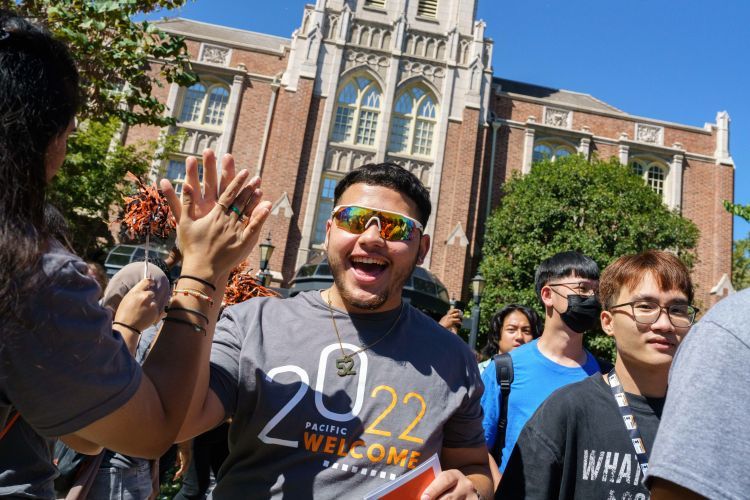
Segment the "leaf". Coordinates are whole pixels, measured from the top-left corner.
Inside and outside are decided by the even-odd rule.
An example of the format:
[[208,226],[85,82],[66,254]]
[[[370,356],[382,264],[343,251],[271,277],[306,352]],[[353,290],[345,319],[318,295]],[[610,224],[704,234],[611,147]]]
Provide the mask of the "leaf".
[[[169,75],[169,81],[181,84],[198,79],[190,68],[187,47],[182,37],[174,37],[162,31],[153,23],[132,21],[133,16],[182,6],[187,0],[91,0],[79,1],[38,0],[17,2],[14,8],[22,15],[39,19],[56,36],[68,42],[79,69],[84,99],[79,116],[104,123],[113,117],[124,119],[129,124],[151,124],[161,126],[169,125],[173,120],[163,116],[163,107],[154,100],[147,100],[164,73]],[[134,97],[143,99],[143,105],[124,112],[121,108],[121,97],[105,90],[115,83],[125,83]],[[152,60],[163,60],[162,67],[151,67]]]

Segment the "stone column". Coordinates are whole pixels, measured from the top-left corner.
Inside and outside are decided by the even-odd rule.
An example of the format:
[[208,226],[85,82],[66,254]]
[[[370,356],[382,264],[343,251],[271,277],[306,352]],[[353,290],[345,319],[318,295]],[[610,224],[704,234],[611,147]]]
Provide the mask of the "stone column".
[[683,164],[684,156],[681,152],[673,156],[670,168],[670,175],[671,189],[670,198],[668,201],[668,208],[681,212],[682,186]]
[[589,158],[590,152],[590,142],[591,144],[590,138],[586,137],[580,139],[579,147],[578,148],[578,152],[582,155],[587,159]]
[[[629,160],[629,146],[621,143],[619,146],[619,160],[622,165],[627,165]],[[623,133],[620,136],[620,141],[628,140],[627,134]]]
[[526,174],[530,173],[533,159],[534,140],[535,134],[535,130],[532,128],[526,128],[524,136],[524,148],[522,170],[522,174]]
[[[226,153],[231,152],[231,146],[236,129],[236,125],[240,107],[239,105],[241,96],[244,90],[245,79],[244,75],[235,75],[233,81],[225,114],[225,122],[221,137],[216,153],[217,158],[221,158]],[[221,166],[217,166],[217,169],[220,170]],[[219,160],[218,164],[222,163]]]

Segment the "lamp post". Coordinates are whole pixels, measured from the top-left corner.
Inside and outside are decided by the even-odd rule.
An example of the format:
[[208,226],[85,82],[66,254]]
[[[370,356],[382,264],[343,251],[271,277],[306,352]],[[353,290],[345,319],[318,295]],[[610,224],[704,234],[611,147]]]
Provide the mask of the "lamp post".
[[271,282],[271,273],[267,270],[269,262],[275,248],[275,247],[271,242],[271,233],[269,232],[265,241],[259,245],[260,255],[260,271],[258,274],[264,286],[269,286]]
[[485,280],[479,272],[471,281],[473,297],[473,305],[471,315],[471,321],[472,319],[469,341],[469,346],[473,351],[476,347],[480,317],[480,303],[485,284]]

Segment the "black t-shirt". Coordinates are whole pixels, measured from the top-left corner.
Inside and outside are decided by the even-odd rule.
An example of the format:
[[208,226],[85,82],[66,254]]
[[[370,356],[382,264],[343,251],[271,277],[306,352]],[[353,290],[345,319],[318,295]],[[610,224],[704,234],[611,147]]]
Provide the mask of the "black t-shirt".
[[[505,499],[554,499],[619,500],[648,500],[649,492],[642,483],[643,477],[629,435],[610,389],[598,372],[583,381],[563,387],[552,394],[538,409],[522,430],[502,478],[496,498]],[[665,398],[654,399],[626,394],[648,454],[654,441]]]

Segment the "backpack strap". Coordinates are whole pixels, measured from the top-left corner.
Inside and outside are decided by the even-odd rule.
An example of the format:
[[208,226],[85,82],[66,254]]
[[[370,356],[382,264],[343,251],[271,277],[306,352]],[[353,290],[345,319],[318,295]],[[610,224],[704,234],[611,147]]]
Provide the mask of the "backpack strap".
[[606,359],[595,356],[595,358],[599,367],[599,369],[600,373],[604,374],[608,374],[614,367],[612,363]]
[[492,450],[492,454],[496,459],[499,466],[502,459],[502,452],[505,445],[507,424],[508,401],[512,383],[514,379],[514,371],[512,357],[507,353],[504,353],[493,356],[493,361],[495,365],[497,381],[502,396],[498,421],[496,437]]

